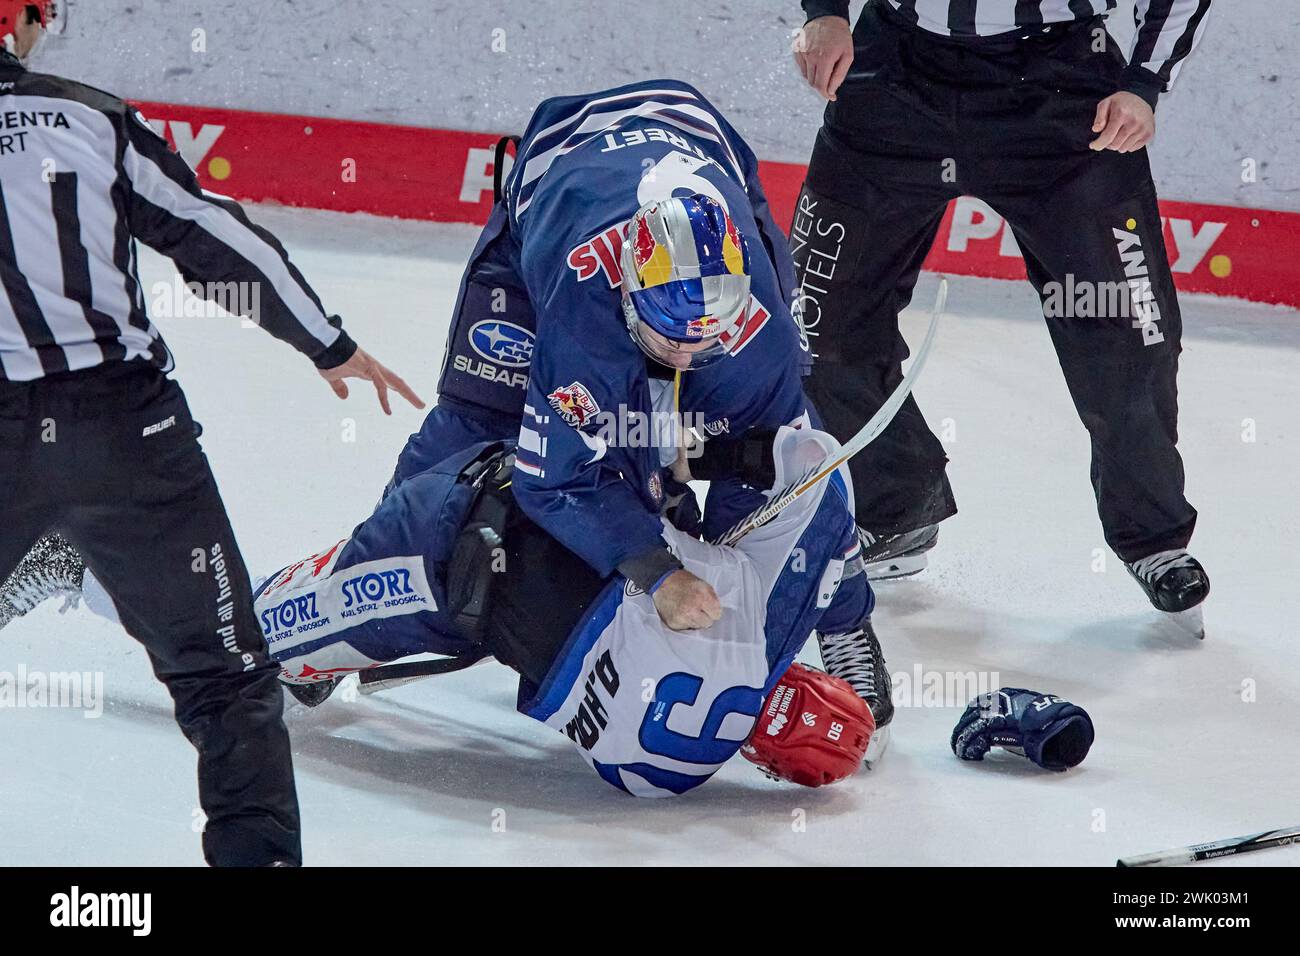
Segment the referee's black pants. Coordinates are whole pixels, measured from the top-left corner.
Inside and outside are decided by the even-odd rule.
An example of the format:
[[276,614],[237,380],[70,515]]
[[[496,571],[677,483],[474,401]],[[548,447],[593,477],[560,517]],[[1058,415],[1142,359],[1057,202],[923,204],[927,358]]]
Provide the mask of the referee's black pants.
[[[882,1],[867,5],[854,30],[855,61],[824,117],[793,223],[792,238],[806,321],[816,359],[807,388],[829,431],[843,441],[860,428],[898,384],[908,349],[897,328],[948,202],[961,194],[979,196],[1007,220],[1024,256],[1029,278],[1043,298],[1049,330],[1079,416],[1092,438],[1091,477],[1107,542],[1124,561],[1188,544],[1197,514],[1184,497],[1184,469],[1176,447],[1178,363],[1181,321],[1146,151],[1124,154],[1088,149],[1097,102],[1118,90],[1124,56],[1098,19],[1043,31],[1033,37],[971,46],[906,26]],[[957,509],[945,473],[946,453],[911,397],[875,444],[851,461],[859,524],[876,534],[912,530],[953,515]],[[1129,307],[1112,284],[1130,282],[1138,297],[1153,298],[1159,312]],[[1099,293],[1091,306],[1071,294],[1092,285]]]
[[[203,836],[205,858],[212,865],[245,866],[301,862],[298,808],[278,678],[253,612],[250,581],[184,397],[177,384],[140,362],[50,376],[30,383],[0,382],[0,581],[6,579],[39,536],[56,529],[74,544],[113,599],[126,630],[147,648],[154,671],[173,697],[177,722],[198,752],[199,799],[208,819]],[[139,766],[137,773],[152,774],[156,768]]]

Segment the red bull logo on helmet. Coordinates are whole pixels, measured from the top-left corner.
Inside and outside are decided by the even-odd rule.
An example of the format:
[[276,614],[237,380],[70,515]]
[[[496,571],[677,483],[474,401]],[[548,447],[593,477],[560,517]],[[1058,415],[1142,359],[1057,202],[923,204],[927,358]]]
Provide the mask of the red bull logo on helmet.
[[726,232],[723,242],[723,260],[728,272],[734,275],[740,275],[745,274],[744,248],[742,240],[735,224],[731,217],[726,217]]
[[708,315],[699,318],[690,320],[686,325],[685,332],[687,337],[693,339],[702,339],[711,337],[719,334],[721,330],[721,324],[716,316]]
[[642,289],[653,288],[672,280],[674,273],[672,256],[667,246],[658,242],[646,220],[657,211],[659,207],[655,206],[636,216],[630,229],[635,233],[634,260],[638,280]]

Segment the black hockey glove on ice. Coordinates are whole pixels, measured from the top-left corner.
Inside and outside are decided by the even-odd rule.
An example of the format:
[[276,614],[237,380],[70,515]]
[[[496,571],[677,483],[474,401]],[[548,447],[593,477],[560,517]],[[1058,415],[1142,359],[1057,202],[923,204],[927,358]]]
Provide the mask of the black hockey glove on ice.
[[961,759],[979,761],[993,747],[1001,747],[1024,756],[1039,766],[1049,770],[1062,771],[1079,764],[1085,758],[1094,739],[1094,729],[1090,717],[1082,708],[1060,697],[1019,688],[1003,688],[998,691],[976,697],[968,706],[954,730],[951,740],[952,751]]

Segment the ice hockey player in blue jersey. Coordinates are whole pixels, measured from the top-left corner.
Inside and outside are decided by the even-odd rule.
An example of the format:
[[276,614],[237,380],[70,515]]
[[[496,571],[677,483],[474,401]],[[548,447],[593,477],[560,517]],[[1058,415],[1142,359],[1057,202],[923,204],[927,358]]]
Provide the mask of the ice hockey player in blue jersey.
[[[744,474],[746,464],[763,460],[777,428],[809,425],[815,419],[801,388],[809,350],[790,305],[796,293],[786,238],[771,220],[754,155],[727,121],[693,87],[664,79],[546,101],[537,109],[517,147],[515,162],[466,268],[449,332],[437,406],[401,453],[388,493],[476,443],[518,440],[512,496],[529,520],[582,559],[600,581],[617,573],[649,597],[664,626],[680,632],[718,627],[727,603],[666,539],[665,526],[710,540],[763,502],[764,475]],[[827,671],[847,679],[872,708],[882,748],[892,713],[887,670],[868,620],[817,633]],[[673,477],[672,465],[685,453],[693,476],[711,481],[701,523],[689,488]]]
[[[527,513],[604,575],[616,569],[651,587],[671,568],[655,520],[665,498],[662,468],[672,462],[681,439],[671,427],[655,435],[648,426],[676,415],[706,437],[740,437],[752,426],[777,427],[807,419],[801,376],[808,352],[789,307],[795,291],[785,238],[769,218],[753,155],[726,121],[691,87],[672,81],[653,81],[601,93],[548,100],[537,109],[518,147],[516,162],[464,276],[439,388],[439,405],[400,457],[397,479],[427,468],[467,435],[480,440],[520,436],[518,499]],[[721,530],[756,504],[734,487],[718,487],[705,508],[705,535]]]
[[[448,340],[437,406],[401,454],[394,482],[418,473],[469,442],[519,436],[516,497],[529,516],[603,575],[617,570],[653,594],[667,624],[703,625],[719,610],[714,596],[676,562],[660,538],[657,519],[666,501],[694,502],[666,471],[680,444],[699,436],[708,452],[692,464],[698,477],[713,478],[700,530],[709,540],[762,501],[744,482],[723,478],[713,461],[743,458],[776,427],[810,420],[801,380],[809,359],[807,342],[791,307],[797,292],[786,238],[771,218],[753,153],[732,126],[698,91],[675,80],[653,80],[596,93],[550,99],[539,105],[517,147],[516,160],[464,275]],[[862,634],[822,635],[821,648],[828,670],[846,678],[870,701],[881,728],[891,720],[887,670],[870,629]],[[675,420],[686,427],[646,438],[640,424]],[[676,227],[690,233],[693,243],[672,234]],[[687,507],[675,519],[687,527]]]

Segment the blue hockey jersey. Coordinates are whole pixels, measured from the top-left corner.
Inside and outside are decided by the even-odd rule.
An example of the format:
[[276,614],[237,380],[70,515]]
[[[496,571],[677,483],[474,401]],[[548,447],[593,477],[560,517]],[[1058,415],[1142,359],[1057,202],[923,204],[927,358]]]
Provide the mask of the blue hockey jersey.
[[[738,435],[752,426],[791,424],[807,414],[801,380],[808,358],[807,343],[790,309],[795,281],[785,236],[774,224],[757,178],[757,159],[730,125],[692,86],[662,79],[592,94],[551,99],[539,105],[523,137],[501,201],[480,240],[462,288],[439,399],[459,412],[522,415],[514,495],[531,518],[605,575],[625,559],[662,546],[663,467],[673,459],[681,423],[709,437]],[[624,225],[646,201],[695,193],[711,196],[727,210],[751,249],[752,293],[746,320],[727,336],[728,356],[704,368],[682,373],[680,383],[653,377],[622,319],[619,256]],[[751,492],[717,481],[706,506],[706,534],[721,530],[759,503]]]

